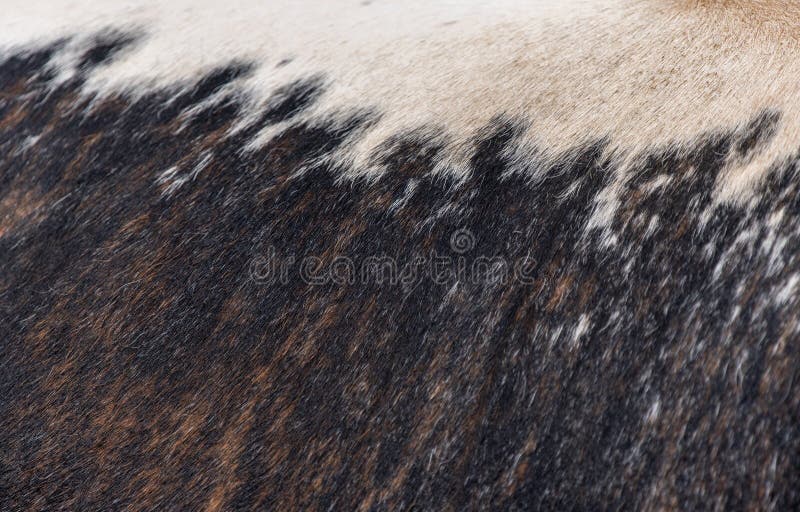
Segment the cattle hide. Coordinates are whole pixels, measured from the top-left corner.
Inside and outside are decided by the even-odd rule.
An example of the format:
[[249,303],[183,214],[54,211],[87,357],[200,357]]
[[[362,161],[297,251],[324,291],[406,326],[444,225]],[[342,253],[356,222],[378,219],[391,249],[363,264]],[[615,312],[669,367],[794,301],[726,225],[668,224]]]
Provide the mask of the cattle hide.
[[0,510],[414,510],[797,509],[800,498],[800,6],[790,0],[280,0],[116,1],[2,0],[0,19]]

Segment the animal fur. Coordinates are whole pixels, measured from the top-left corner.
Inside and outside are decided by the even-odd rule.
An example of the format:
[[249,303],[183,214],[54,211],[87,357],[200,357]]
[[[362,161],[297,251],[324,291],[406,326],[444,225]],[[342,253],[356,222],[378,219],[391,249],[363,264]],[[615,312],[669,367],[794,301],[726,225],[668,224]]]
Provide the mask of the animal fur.
[[[800,176],[800,8],[788,0],[598,0],[398,1],[320,0],[121,2],[4,0],[0,28],[0,408],[0,508],[7,510],[88,510],[701,509],[787,510],[800,507]],[[354,271],[381,267],[389,260],[405,272],[397,280]],[[443,274],[429,264],[443,258],[455,265]]]

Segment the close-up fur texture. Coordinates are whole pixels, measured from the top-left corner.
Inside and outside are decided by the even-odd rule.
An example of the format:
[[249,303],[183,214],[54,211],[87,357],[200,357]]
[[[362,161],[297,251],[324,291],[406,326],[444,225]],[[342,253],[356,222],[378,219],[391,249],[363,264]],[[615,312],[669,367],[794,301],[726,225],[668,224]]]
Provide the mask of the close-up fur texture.
[[800,508],[800,4],[788,0],[347,0],[0,0],[0,510],[791,510]]

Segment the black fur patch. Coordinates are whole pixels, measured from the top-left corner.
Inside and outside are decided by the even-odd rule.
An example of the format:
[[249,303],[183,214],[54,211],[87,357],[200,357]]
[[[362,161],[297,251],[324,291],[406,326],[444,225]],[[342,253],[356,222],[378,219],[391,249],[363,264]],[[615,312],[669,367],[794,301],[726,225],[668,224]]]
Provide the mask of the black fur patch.
[[[255,152],[243,148],[264,125],[290,120],[325,92],[321,77],[289,84],[269,102],[260,122],[230,135],[243,107],[234,95],[207,101],[251,69],[239,63],[212,73],[184,92],[162,89],[139,99],[107,98],[92,107],[77,94],[86,75],[133,41],[100,39],[75,78],[51,91],[47,63],[60,44],[11,56],[0,64],[0,328],[0,505],[4,509],[465,509],[791,508],[800,507],[800,408],[797,298],[788,285],[800,270],[800,189],[792,164],[774,172],[748,207],[715,206],[712,189],[729,154],[744,158],[771,137],[781,117],[767,112],[746,130],[712,133],[689,153],[655,153],[626,182],[611,226],[590,230],[589,219],[615,172],[602,159],[604,141],[582,148],[533,179],[510,172],[505,150],[514,143],[515,127],[499,120],[486,128],[476,145],[468,180],[456,183],[430,174],[438,150],[412,136],[400,138],[386,162],[390,171],[375,183],[338,182],[339,170],[313,164],[342,144],[363,120],[353,119],[346,129],[295,124]],[[349,272],[372,258],[395,262],[408,280]],[[443,272],[429,264],[438,258],[451,263]]]

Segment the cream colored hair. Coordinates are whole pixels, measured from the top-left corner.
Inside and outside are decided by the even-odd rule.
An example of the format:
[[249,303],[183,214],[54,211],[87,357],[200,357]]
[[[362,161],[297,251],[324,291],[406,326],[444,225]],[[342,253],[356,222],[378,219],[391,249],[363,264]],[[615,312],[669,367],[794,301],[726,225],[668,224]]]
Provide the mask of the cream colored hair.
[[[742,129],[764,110],[781,114],[776,136],[756,154],[743,161],[733,154],[716,190],[719,201],[742,201],[775,163],[794,157],[800,144],[800,45],[796,36],[800,7],[788,0],[737,1],[733,0],[395,0],[391,1],[333,0],[184,0],[128,2],[5,0],[0,25],[0,47],[7,49],[39,43],[61,36],[78,36],[56,62],[62,78],[70,77],[81,50],[95,32],[111,28],[143,32],[142,42],[93,74],[85,87],[87,93],[123,92],[133,95],[167,84],[188,84],[207,71],[233,60],[255,62],[255,72],[236,86],[253,104],[253,111],[281,85],[312,76],[324,76],[326,89],[315,105],[290,122],[336,122],[352,112],[373,112],[377,119],[334,156],[355,174],[378,176],[384,171],[373,158],[387,140],[395,134],[422,129],[446,146],[438,171],[462,174],[476,134],[496,117],[505,117],[524,125],[513,161],[524,172],[532,150],[545,159],[563,158],[585,143],[607,139],[609,162],[616,162],[622,180],[626,169],[643,155],[664,148],[687,150],[700,138],[725,130]],[[286,127],[280,124],[264,130],[252,144],[256,146]],[[605,195],[610,209],[616,200],[613,187]]]

